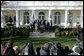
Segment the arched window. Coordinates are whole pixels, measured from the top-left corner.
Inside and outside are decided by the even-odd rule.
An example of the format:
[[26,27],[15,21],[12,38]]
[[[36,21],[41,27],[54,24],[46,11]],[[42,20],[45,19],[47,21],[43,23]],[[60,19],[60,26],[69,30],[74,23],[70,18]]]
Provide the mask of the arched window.
[[44,20],[45,16],[44,12],[40,12],[39,15],[39,19]]
[[72,23],[73,15],[71,12],[69,12],[68,17],[68,23],[72,24],[70,23]]
[[30,13],[26,12],[24,14],[24,24],[29,24],[29,14]]
[[60,12],[56,12],[55,14],[54,12],[54,24],[60,24],[60,16],[61,16]]
[[27,12],[25,12],[24,15],[29,15],[29,13]]

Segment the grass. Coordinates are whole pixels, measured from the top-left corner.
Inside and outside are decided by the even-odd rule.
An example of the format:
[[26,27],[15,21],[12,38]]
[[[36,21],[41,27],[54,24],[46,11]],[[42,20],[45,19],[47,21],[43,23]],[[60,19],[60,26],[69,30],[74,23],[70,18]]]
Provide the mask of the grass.
[[[11,37],[2,37],[1,39],[1,43],[5,43],[3,42],[7,43],[8,40],[14,40],[14,47],[16,45],[20,47],[21,50],[25,44],[25,43],[30,42],[32,42],[34,47],[34,51],[36,48],[36,47],[40,46],[41,48],[45,42],[50,42],[50,41],[55,43],[59,42],[63,45],[65,46],[69,46],[70,49],[72,49],[72,45],[75,43],[80,43],[77,41],[76,41],[74,37],[62,37],[50,38],[51,37],[47,38],[32,38],[26,37],[22,37],[16,36],[18,37],[9,36]],[[83,45],[83,41],[81,41],[81,42]]]

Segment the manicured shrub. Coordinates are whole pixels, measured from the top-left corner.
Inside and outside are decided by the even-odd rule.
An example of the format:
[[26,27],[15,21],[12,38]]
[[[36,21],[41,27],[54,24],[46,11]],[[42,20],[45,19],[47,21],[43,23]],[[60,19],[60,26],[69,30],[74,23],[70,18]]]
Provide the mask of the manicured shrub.
[[23,36],[29,36],[29,28],[23,28],[22,33]]
[[16,28],[16,35],[14,36],[20,36],[22,32],[20,31],[23,31],[19,28]]
[[57,29],[55,29],[55,36],[59,36],[60,34],[59,30]]
[[4,32],[5,28],[1,28],[1,36],[4,36]]
[[69,35],[68,30],[65,30],[64,32],[66,37],[67,36]]
[[7,29],[5,29],[4,32],[4,37],[9,36],[10,35],[10,31]]
[[58,36],[63,36],[62,31],[63,33],[63,28],[56,28],[60,31],[59,32],[60,35]]
[[77,31],[77,28],[72,28],[73,31]]
[[70,36],[74,36],[74,32],[72,30],[69,35]]
[[72,28],[73,36],[77,36],[77,28]]
[[8,27],[10,28],[1,28],[1,35],[2,37],[15,36],[29,36],[30,29],[29,25],[26,29],[25,27],[23,28],[19,27],[21,28],[10,27],[12,28]]
[[58,26],[53,26],[53,31],[56,31],[54,30],[59,28],[59,26]]
[[76,37],[77,35],[77,28],[56,28],[55,31],[55,35],[58,36],[72,36]]
[[74,31],[74,36],[77,36],[78,35],[77,31]]

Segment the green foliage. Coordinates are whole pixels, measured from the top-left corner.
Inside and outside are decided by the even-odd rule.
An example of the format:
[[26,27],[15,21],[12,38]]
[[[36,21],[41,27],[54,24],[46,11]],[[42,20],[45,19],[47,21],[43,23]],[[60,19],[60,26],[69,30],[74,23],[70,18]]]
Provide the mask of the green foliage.
[[55,29],[55,36],[59,36],[60,34],[59,30],[57,29]]
[[55,36],[75,36],[73,37],[77,36],[77,29],[75,28],[64,28],[66,29],[62,28],[56,28],[55,31]]
[[59,28],[59,26],[58,26],[53,26],[53,31],[56,31],[54,30]]
[[22,33],[23,36],[29,36],[29,35],[30,30],[28,26],[27,28],[23,28]]
[[1,31],[1,36],[4,36],[4,32],[5,28],[2,28]]
[[72,28],[73,31],[77,31],[77,28]]
[[74,32],[72,30],[69,34],[69,36],[74,36]]
[[77,36],[77,29],[76,28],[72,28],[72,30],[70,32],[70,36]]
[[2,37],[13,36],[29,36],[30,28],[31,27],[24,28],[26,27],[22,28],[18,28],[10,27],[12,28],[8,27],[10,28],[1,28],[1,35]]
[[68,36],[69,34],[68,30],[65,30],[64,32],[65,36]]

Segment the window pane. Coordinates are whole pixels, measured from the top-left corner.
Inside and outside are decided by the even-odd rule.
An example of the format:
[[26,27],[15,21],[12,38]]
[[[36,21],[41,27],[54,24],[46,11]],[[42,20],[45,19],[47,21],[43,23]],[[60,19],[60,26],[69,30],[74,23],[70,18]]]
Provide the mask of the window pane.
[[29,16],[27,16],[27,22],[29,25]]
[[54,24],[58,23],[57,22],[57,16],[54,16]]
[[58,24],[60,24],[60,16],[58,16]]
[[72,16],[69,16],[69,23],[73,22],[72,21]]
[[41,16],[39,16],[39,19],[41,19]]
[[44,20],[44,16],[42,16],[42,20]]
[[24,24],[26,24],[26,16],[24,16]]

